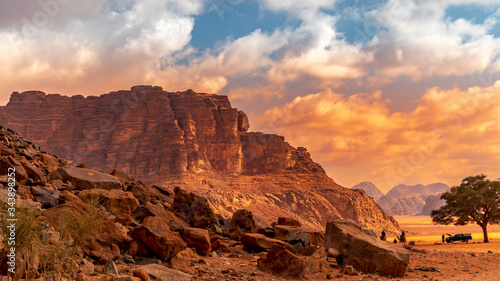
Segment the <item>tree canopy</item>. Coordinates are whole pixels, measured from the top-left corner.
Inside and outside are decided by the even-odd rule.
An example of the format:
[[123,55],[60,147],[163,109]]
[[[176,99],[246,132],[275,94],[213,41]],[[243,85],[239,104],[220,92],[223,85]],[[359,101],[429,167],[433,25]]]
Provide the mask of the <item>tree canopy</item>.
[[451,224],[460,225],[465,225],[471,223],[476,223],[483,229],[484,242],[489,242],[487,228],[487,224],[495,224],[500,222],[500,182],[487,179],[486,175],[482,175],[471,176],[464,178],[459,186],[453,187],[440,197],[447,202],[439,209],[431,212],[431,216],[434,223],[447,225]]

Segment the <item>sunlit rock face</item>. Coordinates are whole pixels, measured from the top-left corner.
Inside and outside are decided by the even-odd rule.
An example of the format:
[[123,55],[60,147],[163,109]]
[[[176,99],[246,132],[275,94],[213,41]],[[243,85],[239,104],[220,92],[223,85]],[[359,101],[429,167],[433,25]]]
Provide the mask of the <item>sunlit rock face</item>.
[[199,93],[190,90],[183,92],[168,92],[159,87],[149,86],[134,86],[131,90],[113,92],[99,96],[84,97],[80,95],[71,97],[34,91],[12,94],[10,101],[6,106],[0,107],[0,123],[43,147],[48,151],[75,163],[85,162],[88,166],[108,172],[118,168],[148,184],[156,184],[171,188],[178,186],[206,197],[216,211],[229,218],[237,209],[249,209],[258,217],[271,223],[280,216],[297,218],[305,226],[323,229],[327,221],[332,219],[351,218],[365,227],[377,230],[396,231],[398,227],[396,222],[383,211],[375,201],[360,190],[350,190],[340,186],[327,176],[321,166],[312,160],[306,148],[293,148],[282,136],[249,131],[250,123],[245,113],[231,106],[227,96]]

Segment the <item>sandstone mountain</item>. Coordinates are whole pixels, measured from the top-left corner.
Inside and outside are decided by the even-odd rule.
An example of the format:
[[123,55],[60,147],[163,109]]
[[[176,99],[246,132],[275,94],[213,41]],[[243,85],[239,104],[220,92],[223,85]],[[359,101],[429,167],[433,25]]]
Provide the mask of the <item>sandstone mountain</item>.
[[411,194],[398,198],[393,198],[386,195],[382,197],[377,201],[379,205],[383,208],[386,213],[390,215],[420,215],[425,204],[427,198],[430,194]]
[[171,190],[176,186],[189,190],[206,197],[215,211],[228,218],[238,209],[247,208],[267,223],[274,221],[280,216],[297,218],[305,226],[323,229],[327,221],[344,218],[352,219],[368,229],[394,231],[399,229],[396,221],[385,213],[378,204],[363,191],[341,187],[328,177],[320,165],[314,162],[305,148],[294,148],[281,136],[248,131],[249,121],[245,114],[232,106],[226,96],[197,93],[190,90],[183,92],[167,92],[159,87],[147,86],[137,86],[128,91],[120,91],[92,97],[74,96],[70,97],[36,91],[13,93],[8,104],[0,109],[0,124],[14,130],[50,152],[77,163],[82,162],[106,172],[119,168],[148,184],[155,184]]
[[445,200],[441,199],[442,192],[438,194],[430,195],[426,198],[425,203],[422,209],[421,214],[421,215],[425,215],[427,216],[431,214],[432,210],[436,210],[445,205]]
[[372,182],[361,182],[350,189],[363,189],[369,196],[373,197],[386,213],[392,216],[397,215],[430,215],[430,212],[444,205],[444,201],[439,199],[441,192],[445,191],[450,187],[443,183],[434,183],[427,185],[418,184],[413,186],[403,185],[403,184],[393,187],[385,196]]
[[434,183],[426,185],[419,184],[411,186],[402,184],[394,187],[385,195],[395,198],[400,198],[407,195],[414,194],[432,194],[444,192],[450,187],[443,183]]
[[364,190],[367,194],[368,196],[372,197],[377,201],[384,195],[372,182],[366,181],[368,182],[361,182],[350,188],[353,189],[360,189]]

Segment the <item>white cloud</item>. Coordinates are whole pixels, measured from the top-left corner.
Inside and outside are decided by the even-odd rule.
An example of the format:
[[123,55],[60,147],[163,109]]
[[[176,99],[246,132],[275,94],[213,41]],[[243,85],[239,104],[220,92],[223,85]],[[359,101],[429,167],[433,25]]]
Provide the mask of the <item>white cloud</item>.
[[423,77],[456,75],[458,76],[484,72],[499,55],[500,40],[489,34],[494,22],[491,18],[484,23],[478,24],[462,19],[451,20],[445,16],[446,7],[457,1],[422,1],[399,1],[391,0],[383,7],[369,13],[367,17],[373,17],[383,30],[368,44],[367,50],[373,51],[375,56],[375,62],[374,66],[377,76],[383,79],[407,76],[415,80],[419,80]]

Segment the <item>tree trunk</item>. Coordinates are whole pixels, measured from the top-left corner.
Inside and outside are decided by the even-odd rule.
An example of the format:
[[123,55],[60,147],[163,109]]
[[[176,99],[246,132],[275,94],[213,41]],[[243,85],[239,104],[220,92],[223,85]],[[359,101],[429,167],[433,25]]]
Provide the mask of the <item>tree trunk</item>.
[[481,225],[483,231],[484,243],[488,243],[489,242],[487,230],[487,224],[483,224],[485,225]]

